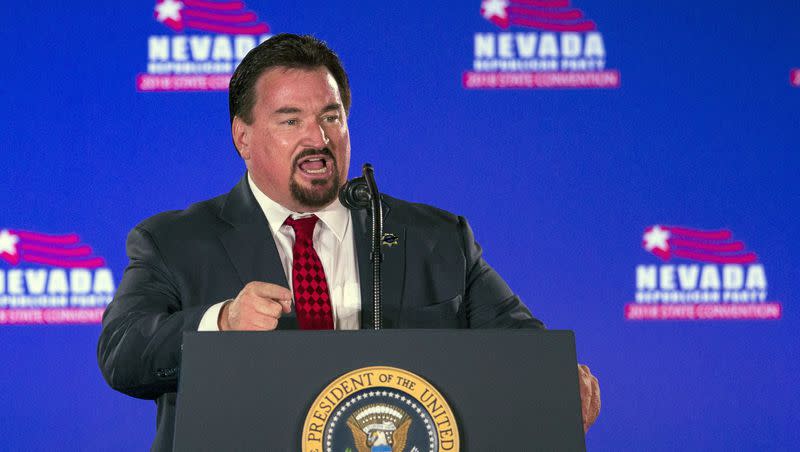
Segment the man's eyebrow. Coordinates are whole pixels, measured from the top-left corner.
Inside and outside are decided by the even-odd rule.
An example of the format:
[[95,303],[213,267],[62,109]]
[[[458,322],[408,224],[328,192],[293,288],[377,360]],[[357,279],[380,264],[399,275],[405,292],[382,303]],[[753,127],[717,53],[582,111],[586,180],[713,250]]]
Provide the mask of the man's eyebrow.
[[273,114],[293,114],[300,113],[302,109],[295,107],[281,107],[273,112]]
[[[295,114],[303,112],[300,108],[288,106],[286,107],[282,107],[274,111],[273,114]],[[341,108],[341,104],[337,103],[332,103],[325,106],[321,111],[323,113],[331,111],[336,111]]]

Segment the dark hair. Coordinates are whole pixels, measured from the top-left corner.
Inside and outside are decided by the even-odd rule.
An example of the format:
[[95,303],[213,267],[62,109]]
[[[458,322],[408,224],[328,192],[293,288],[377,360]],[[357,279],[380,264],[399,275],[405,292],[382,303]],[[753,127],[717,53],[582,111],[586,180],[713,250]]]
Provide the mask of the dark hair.
[[349,113],[351,99],[348,78],[339,58],[324,42],[310,35],[298,35],[285,33],[273,36],[254,48],[245,56],[232,75],[229,86],[229,105],[231,124],[236,115],[249,125],[253,122],[252,109],[256,100],[256,96],[254,87],[259,77],[267,70],[274,67],[313,69],[324,66],[337,82],[345,112]]

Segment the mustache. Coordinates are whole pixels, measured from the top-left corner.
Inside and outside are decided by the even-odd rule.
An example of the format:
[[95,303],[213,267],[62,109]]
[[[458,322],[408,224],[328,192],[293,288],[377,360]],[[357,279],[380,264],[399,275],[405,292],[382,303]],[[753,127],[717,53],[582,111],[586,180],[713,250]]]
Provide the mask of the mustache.
[[329,149],[326,147],[321,149],[306,149],[297,154],[293,161],[293,166],[296,166],[301,159],[314,155],[320,155],[324,156],[328,158],[335,164],[336,162],[336,158]]

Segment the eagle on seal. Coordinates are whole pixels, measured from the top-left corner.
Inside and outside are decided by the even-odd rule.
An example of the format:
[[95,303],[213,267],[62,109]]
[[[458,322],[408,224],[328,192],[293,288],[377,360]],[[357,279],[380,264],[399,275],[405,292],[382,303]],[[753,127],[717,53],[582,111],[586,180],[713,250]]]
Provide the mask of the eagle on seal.
[[404,452],[408,437],[408,432],[413,420],[405,412],[393,406],[385,404],[372,404],[361,408],[348,418],[347,424],[353,436],[355,446],[358,452]]

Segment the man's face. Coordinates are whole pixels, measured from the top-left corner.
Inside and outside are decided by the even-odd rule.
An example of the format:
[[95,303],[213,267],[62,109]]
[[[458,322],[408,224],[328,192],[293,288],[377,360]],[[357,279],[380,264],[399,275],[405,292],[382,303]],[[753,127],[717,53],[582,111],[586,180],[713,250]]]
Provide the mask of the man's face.
[[325,67],[310,70],[275,67],[262,74],[255,85],[256,101],[252,111],[252,124],[247,124],[236,116],[232,129],[234,140],[256,185],[265,194],[288,209],[298,212],[316,211],[330,204],[337,197],[339,187],[346,179],[350,161],[350,142],[346,116],[336,81]]

